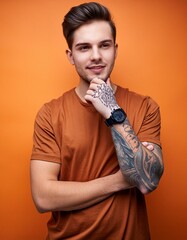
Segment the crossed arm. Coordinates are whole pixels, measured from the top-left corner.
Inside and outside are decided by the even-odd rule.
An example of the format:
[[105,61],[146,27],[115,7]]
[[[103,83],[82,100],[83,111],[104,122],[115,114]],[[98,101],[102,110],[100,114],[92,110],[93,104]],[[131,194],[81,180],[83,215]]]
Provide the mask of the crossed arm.
[[117,191],[124,190],[133,187],[125,179],[120,170],[114,174],[85,182],[65,181],[58,181],[58,177],[60,169],[60,164],[38,160],[31,160],[31,188],[33,199],[37,208],[39,212],[58,211],[66,211],[77,210],[92,206],[93,205],[98,203],[107,198]]
[[[123,124],[119,124],[115,125],[111,128],[112,135],[120,168],[124,176],[128,182],[136,187],[144,194],[148,193],[152,191],[157,187],[163,172],[162,152],[160,147],[156,144],[152,143],[153,149],[152,150],[148,149],[145,145],[141,143],[132,128],[127,117]],[[85,99],[91,101],[95,107],[105,119],[108,118],[113,110],[119,107],[116,101],[109,79],[108,79],[106,83],[96,77],[91,83]]]
[[140,142],[133,130],[127,118],[124,123],[120,125],[117,125],[111,129],[113,139],[120,168],[123,174],[129,182],[129,183],[133,184],[144,194],[148,193],[152,191],[157,187],[163,172],[163,168],[162,155],[161,148],[157,144],[151,143],[153,147],[153,150],[150,150]]
[[[107,198],[116,192],[134,187],[135,185],[134,181],[127,181],[127,180],[122,173],[123,166],[117,173],[111,175],[85,182],[62,181],[58,181],[58,177],[60,170],[60,164],[38,160],[32,160],[30,170],[31,174],[31,187],[33,199],[37,208],[39,212],[58,211],[66,211],[77,210],[92,206]],[[143,142],[147,149],[151,148],[153,146]]]

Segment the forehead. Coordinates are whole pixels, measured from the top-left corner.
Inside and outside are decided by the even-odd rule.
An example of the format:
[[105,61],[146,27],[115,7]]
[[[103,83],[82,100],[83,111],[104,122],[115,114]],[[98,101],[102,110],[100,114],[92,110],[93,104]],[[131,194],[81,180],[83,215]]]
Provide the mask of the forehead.
[[113,42],[113,38],[111,28],[108,22],[104,21],[92,21],[94,22],[87,23],[78,28],[74,33],[73,41],[73,45],[75,45],[79,43],[93,43],[100,42],[107,39],[108,40],[112,40]]

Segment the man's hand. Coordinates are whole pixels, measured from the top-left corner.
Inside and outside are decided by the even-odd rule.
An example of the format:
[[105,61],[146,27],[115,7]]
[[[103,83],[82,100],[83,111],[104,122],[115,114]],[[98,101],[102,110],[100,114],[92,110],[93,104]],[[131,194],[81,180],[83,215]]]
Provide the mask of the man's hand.
[[154,148],[153,144],[152,144],[148,142],[142,142],[142,143],[144,146],[145,147],[149,150],[152,151],[154,150]]
[[112,111],[115,109],[119,108],[118,104],[117,103],[112,89],[110,84],[110,80],[108,79],[106,82],[106,83],[102,80],[98,78],[94,78],[91,82],[88,90],[85,96],[85,100],[88,101],[90,101],[98,112],[106,119],[110,117]]
[[116,177],[113,179],[113,184],[115,185],[116,191],[126,190],[127,189],[135,187],[135,186],[128,182],[125,177],[122,173],[120,169],[112,176]]

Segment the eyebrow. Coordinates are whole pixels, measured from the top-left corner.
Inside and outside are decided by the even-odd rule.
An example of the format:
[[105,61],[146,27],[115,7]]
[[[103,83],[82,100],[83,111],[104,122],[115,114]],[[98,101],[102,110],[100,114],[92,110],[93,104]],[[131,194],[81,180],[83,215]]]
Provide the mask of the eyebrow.
[[[82,42],[78,43],[74,46],[77,47],[85,45],[90,45],[90,43],[88,42],[83,42],[81,43]],[[103,40],[98,43],[100,44],[106,43],[110,43],[114,42],[110,39],[105,39],[107,40]]]

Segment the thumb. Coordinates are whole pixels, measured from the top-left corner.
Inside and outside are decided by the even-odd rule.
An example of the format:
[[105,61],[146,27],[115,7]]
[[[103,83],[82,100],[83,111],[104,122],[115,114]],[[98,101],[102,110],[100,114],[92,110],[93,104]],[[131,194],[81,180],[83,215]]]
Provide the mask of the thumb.
[[106,81],[106,85],[112,90],[113,94],[115,94],[117,87],[113,82],[112,83],[109,77]]
[[115,91],[115,90],[112,86],[112,84],[110,79],[109,77],[106,81],[106,84],[112,91],[114,95]]
[[106,85],[110,87],[112,89],[110,78],[109,77],[106,81]]

